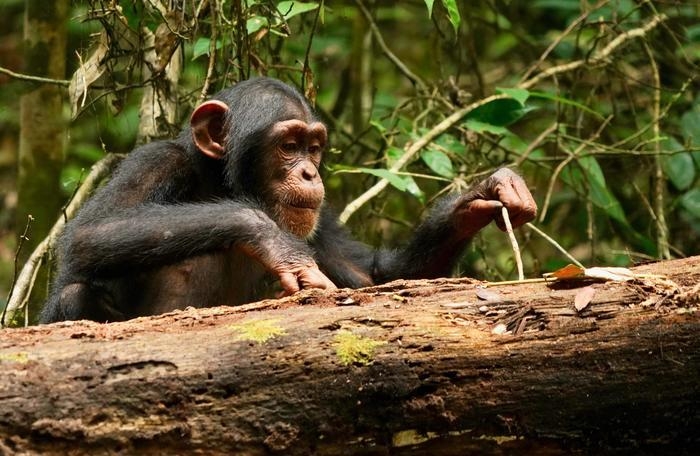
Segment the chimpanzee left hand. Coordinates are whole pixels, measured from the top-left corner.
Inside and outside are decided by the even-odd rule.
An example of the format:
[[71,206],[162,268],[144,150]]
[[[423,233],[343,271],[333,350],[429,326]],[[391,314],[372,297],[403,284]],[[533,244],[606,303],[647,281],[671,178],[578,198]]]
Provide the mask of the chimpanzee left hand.
[[537,211],[537,206],[524,180],[514,172],[506,168],[502,168],[472,188],[458,199],[454,212],[456,227],[466,239],[473,236],[494,219],[501,230],[505,230],[505,225],[501,213],[501,208],[505,206],[507,208],[511,223],[514,228],[522,225],[534,219]]

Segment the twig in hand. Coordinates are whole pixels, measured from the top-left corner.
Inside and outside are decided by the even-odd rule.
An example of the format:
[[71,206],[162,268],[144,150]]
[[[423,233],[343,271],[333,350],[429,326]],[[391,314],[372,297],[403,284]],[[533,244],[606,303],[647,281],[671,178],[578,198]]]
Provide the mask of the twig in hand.
[[515,237],[508,213],[507,209],[504,205],[501,209],[504,222],[513,250],[517,268],[518,276],[518,280],[520,281],[524,280],[524,276],[522,260],[520,251],[516,237]]

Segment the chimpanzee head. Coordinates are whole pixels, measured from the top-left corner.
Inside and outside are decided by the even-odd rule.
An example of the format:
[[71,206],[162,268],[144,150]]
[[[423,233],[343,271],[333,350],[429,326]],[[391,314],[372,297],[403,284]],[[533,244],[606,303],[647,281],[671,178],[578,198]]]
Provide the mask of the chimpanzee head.
[[327,140],[327,129],[317,118],[305,98],[296,90],[280,81],[268,78],[257,78],[241,82],[215,95],[212,99],[195,108],[190,121],[193,141],[198,150],[208,157],[225,161],[226,187],[235,195],[243,195],[260,199],[279,225],[302,238],[313,235],[324,196],[324,188],[318,171]]

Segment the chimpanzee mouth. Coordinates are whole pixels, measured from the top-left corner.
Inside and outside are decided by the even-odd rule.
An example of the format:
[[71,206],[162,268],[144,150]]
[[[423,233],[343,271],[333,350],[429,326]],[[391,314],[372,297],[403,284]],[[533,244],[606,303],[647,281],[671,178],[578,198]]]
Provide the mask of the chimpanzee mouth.
[[286,205],[292,208],[297,209],[305,209],[316,210],[320,206],[320,202],[313,200],[307,201],[290,201],[286,202]]

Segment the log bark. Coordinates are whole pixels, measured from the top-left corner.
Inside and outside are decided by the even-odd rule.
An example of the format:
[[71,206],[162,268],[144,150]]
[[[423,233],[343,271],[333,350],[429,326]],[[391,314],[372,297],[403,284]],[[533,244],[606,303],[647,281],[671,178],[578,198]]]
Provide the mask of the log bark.
[[95,454],[464,454],[689,453],[700,443],[700,256],[634,268],[636,273],[657,274],[627,282],[504,285],[483,288],[481,282],[469,279],[394,282],[383,286],[328,294],[305,292],[292,297],[242,306],[192,309],[121,323],[70,322],[2,331],[0,342],[0,453]]

